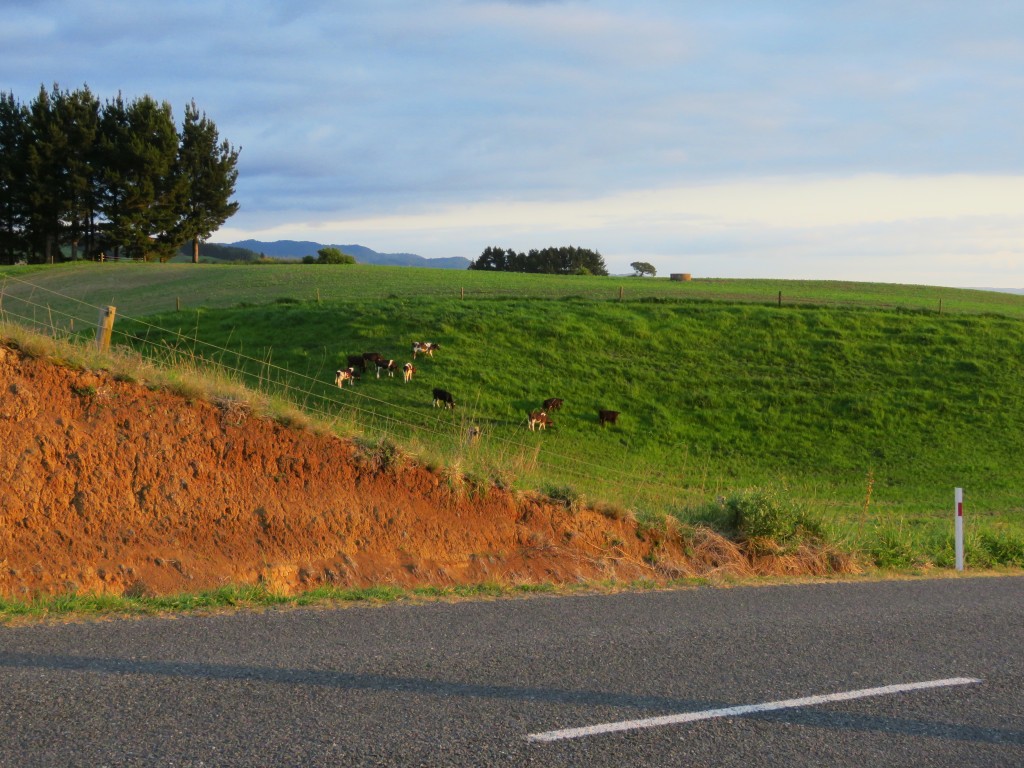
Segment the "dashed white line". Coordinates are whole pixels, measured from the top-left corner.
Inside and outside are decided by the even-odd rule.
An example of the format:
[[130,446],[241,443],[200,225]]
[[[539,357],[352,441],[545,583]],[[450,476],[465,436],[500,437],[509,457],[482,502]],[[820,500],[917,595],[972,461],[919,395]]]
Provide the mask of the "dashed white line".
[[951,678],[947,679],[893,685],[756,704],[683,713],[650,718],[616,722],[530,734],[525,738],[533,742],[550,742],[609,733],[700,721],[717,718],[739,716],[785,709],[813,706],[826,703],[873,697],[926,689],[975,684],[983,681],[973,678]]

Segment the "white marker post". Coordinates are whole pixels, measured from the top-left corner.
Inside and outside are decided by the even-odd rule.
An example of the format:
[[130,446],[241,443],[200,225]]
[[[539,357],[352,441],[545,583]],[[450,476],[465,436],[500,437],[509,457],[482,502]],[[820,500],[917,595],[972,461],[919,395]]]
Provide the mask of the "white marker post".
[[964,545],[963,522],[963,488],[955,488],[955,546],[956,570],[960,572],[964,571]]

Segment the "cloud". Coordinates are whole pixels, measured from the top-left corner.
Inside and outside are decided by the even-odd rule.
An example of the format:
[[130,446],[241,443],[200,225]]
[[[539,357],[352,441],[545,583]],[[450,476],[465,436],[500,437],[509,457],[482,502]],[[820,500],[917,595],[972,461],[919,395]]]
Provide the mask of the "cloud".
[[148,94],[171,103],[179,116],[192,98],[241,152],[237,198],[242,208],[225,232],[273,232],[295,240],[335,231],[343,243],[360,236],[373,248],[475,256],[487,242],[525,249],[569,238],[598,249],[689,259],[698,247],[725,266],[753,268],[756,253],[778,264],[788,247],[810,270],[857,241],[875,270],[912,251],[915,236],[922,254],[939,246],[914,221],[963,223],[994,271],[1014,258],[1016,245],[997,248],[983,221],[1002,221],[998,231],[1017,231],[1011,201],[1021,199],[1016,179],[1023,173],[1024,49],[1014,31],[1024,28],[1024,5],[995,0],[894,3],[881,0],[772,3],[691,3],[613,0],[454,0],[359,3],[193,0],[165,4],[147,0],[39,0],[6,4],[7,23],[0,33],[0,67],[7,87],[24,101],[54,81],[72,89],[85,82],[101,99]]
[[870,280],[931,284],[1024,286],[1024,214],[1017,204],[1024,194],[1024,176],[960,176],[906,177],[866,175],[835,178],[776,178],[627,192],[586,200],[441,205],[394,215],[335,217],[328,212],[278,226],[226,229],[217,236],[223,242],[249,235],[265,239],[290,238],[299,230],[307,237],[325,242],[373,242],[381,249],[412,250],[423,255],[475,257],[488,245],[525,249],[570,243],[600,250],[614,270],[625,271],[631,261],[642,258],[664,271],[688,271],[702,275]]

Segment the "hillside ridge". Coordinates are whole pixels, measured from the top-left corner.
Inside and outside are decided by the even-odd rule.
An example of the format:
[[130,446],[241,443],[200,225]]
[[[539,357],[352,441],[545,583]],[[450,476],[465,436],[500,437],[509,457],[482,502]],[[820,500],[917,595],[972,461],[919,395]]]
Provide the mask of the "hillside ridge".
[[315,255],[321,248],[334,247],[356,258],[360,263],[393,266],[414,266],[447,269],[466,269],[472,261],[462,257],[429,258],[410,253],[382,253],[365,246],[356,244],[323,244],[311,241],[280,240],[271,242],[249,239],[230,243],[223,244],[231,247],[242,248],[274,258],[300,259],[308,255]]

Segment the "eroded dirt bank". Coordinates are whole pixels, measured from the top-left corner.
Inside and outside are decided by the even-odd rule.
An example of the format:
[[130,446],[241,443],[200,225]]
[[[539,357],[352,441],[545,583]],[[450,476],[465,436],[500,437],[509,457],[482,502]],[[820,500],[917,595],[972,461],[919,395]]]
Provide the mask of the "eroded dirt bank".
[[592,510],[570,511],[560,504],[495,488],[475,493],[413,463],[390,467],[349,442],[257,418],[239,407],[224,407],[117,380],[103,372],[72,370],[0,345],[0,595],[13,597],[74,591],[157,595],[193,591],[222,585],[263,583],[285,594],[322,585],[444,585],[495,580],[511,583],[560,583],[584,580],[663,578],[722,570],[778,572],[797,569],[781,558],[747,556],[729,542],[705,533],[698,542],[639,534],[632,519],[616,520]]

